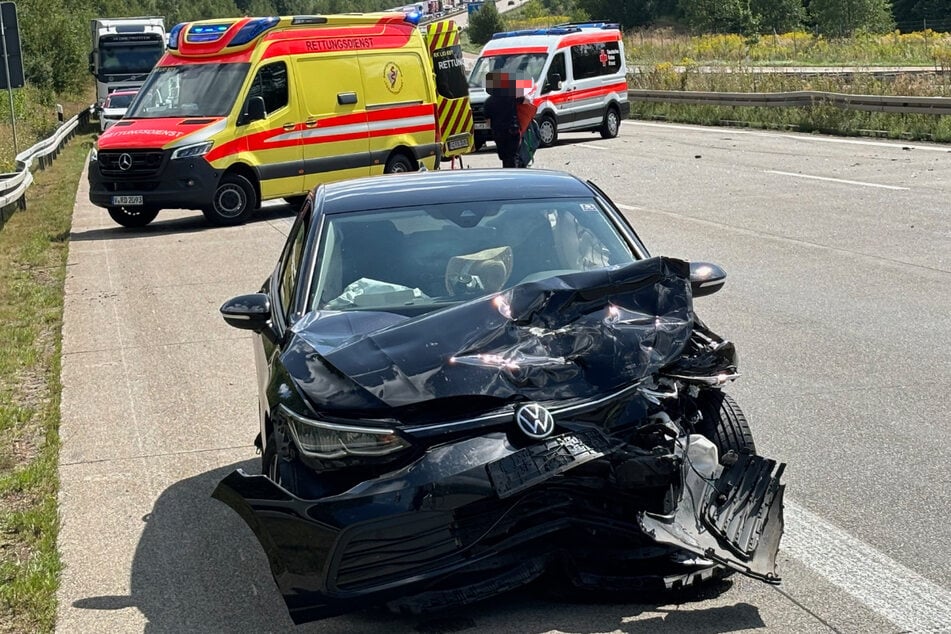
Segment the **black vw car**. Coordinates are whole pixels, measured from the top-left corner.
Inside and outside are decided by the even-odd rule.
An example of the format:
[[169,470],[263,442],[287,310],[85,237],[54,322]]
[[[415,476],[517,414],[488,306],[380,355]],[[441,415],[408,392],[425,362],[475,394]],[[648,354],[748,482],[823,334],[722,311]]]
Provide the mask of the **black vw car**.
[[783,527],[781,465],[756,455],[747,420],[722,387],[737,377],[735,347],[708,329],[694,313],[692,298],[719,290],[726,276],[716,265],[652,256],[619,211],[597,187],[564,173],[537,170],[461,170],[359,179],[320,186],[307,197],[273,272],[259,292],[230,299],[220,309],[228,324],[255,332],[263,476],[234,471],[220,483],[214,495],[241,515],[261,542],[293,620],[303,622],[377,604],[412,612],[477,601],[545,576],[573,588],[620,594],[690,585],[735,571],[776,584],[775,559]]

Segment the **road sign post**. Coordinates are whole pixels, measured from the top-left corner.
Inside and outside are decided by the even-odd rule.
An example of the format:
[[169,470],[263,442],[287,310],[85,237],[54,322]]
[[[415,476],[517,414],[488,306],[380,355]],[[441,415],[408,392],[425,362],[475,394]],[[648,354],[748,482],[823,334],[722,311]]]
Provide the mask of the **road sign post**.
[[0,2],[0,42],[2,42],[3,70],[2,85],[8,89],[11,123],[13,132],[14,154],[18,154],[18,147],[13,92],[13,88],[22,88],[24,84],[21,51],[16,6],[15,2]]

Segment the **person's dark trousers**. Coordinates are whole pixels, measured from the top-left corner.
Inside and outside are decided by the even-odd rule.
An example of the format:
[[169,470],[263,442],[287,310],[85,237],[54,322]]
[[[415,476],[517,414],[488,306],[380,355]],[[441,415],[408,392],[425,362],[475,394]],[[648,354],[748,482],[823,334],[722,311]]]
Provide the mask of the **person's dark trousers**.
[[519,137],[511,134],[495,134],[494,139],[498,155],[502,162],[503,168],[514,168],[517,166],[516,161],[519,141]]

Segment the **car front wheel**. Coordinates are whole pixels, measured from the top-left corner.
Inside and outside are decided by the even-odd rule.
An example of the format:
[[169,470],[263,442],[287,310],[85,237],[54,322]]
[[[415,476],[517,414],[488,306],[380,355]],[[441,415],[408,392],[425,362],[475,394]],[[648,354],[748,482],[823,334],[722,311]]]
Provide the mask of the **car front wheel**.
[[721,457],[728,452],[732,450],[738,453],[745,450],[755,454],[755,446],[752,433],[744,414],[734,399],[727,394],[719,390],[706,390],[698,396],[698,404],[702,418],[697,427],[697,432],[705,436],[715,444]]

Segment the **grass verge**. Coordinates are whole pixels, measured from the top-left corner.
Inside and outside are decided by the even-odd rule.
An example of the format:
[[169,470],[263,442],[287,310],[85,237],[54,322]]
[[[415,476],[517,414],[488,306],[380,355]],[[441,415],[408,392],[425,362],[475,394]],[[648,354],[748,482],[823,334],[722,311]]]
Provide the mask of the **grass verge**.
[[55,594],[61,565],[56,548],[58,528],[57,496],[60,405],[60,360],[65,268],[72,211],[85,157],[92,144],[92,134],[74,136],[51,167],[35,174],[35,181],[27,193],[28,209],[15,212],[0,229],[0,440],[0,632],[48,632],[54,629],[56,609]]

